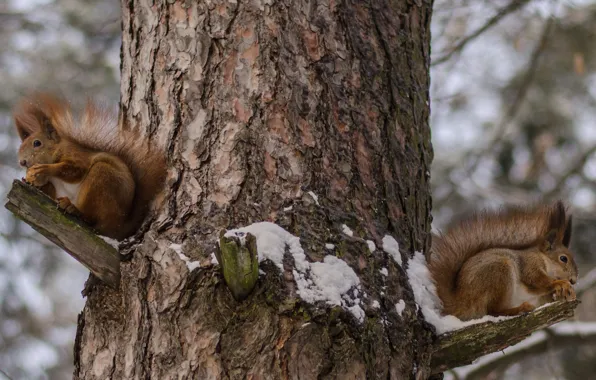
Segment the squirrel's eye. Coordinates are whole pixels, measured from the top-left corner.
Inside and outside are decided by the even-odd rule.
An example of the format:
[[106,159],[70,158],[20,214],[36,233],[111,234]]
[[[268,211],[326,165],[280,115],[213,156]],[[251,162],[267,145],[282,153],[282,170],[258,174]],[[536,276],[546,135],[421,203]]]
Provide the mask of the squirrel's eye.
[[33,143],[33,147],[35,147],[36,148],[41,146],[42,144],[40,140],[34,140]]
[[563,256],[559,256],[561,257],[559,258],[561,262],[566,263],[568,262],[568,258],[567,257],[562,255]]

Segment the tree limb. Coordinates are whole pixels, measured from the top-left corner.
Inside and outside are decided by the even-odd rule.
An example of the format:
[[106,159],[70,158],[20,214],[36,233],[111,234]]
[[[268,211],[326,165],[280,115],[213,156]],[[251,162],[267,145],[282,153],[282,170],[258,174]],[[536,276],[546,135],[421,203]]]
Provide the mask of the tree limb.
[[54,201],[39,190],[19,180],[14,180],[12,189],[7,196],[8,200],[5,207],[30,226],[68,253],[86,267],[96,276],[104,282],[113,287],[118,289],[120,277],[120,258],[118,250],[105,241],[79,220],[58,210]]
[[545,352],[556,342],[555,346],[559,347],[571,344],[579,344],[592,342],[596,341],[596,325],[592,322],[564,322],[557,325],[534,334],[528,339],[518,346],[510,348],[501,354],[495,353],[482,358],[476,364],[455,370],[457,377],[462,379],[475,378],[483,378],[499,367],[507,366],[507,365],[518,362],[524,358]]
[[479,357],[493,352],[502,350],[507,347],[518,343],[527,337],[533,332],[574,316],[573,312],[579,301],[561,302],[553,303],[529,313],[499,322],[487,322],[474,325],[439,336],[436,342],[432,360],[432,366],[433,373],[443,372],[449,369],[469,364]]

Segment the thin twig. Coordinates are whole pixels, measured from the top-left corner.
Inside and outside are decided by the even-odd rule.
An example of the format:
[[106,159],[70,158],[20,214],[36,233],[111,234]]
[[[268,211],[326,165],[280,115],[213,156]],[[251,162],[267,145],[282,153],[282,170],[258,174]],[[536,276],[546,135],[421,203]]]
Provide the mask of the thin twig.
[[454,55],[462,51],[465,46],[470,42],[474,40],[500,21],[506,16],[516,11],[526,5],[531,0],[512,0],[508,5],[502,8],[482,26],[469,35],[460,40],[458,43],[447,52],[432,62],[432,66],[441,64],[449,60]]
[[7,374],[7,373],[0,369],[0,374],[2,374],[6,379],[11,380],[13,379]]

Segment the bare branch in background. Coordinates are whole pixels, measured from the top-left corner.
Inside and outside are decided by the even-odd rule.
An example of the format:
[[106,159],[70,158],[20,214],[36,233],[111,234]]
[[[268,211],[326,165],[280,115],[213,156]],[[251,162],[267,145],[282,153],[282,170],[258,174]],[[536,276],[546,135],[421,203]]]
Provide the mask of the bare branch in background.
[[584,293],[588,290],[592,289],[596,284],[596,268],[594,268],[586,274],[581,277],[576,287],[575,288],[576,294],[578,298]]
[[447,52],[443,54],[432,62],[431,65],[438,65],[447,61],[456,54],[462,51],[467,44],[477,38],[508,15],[520,9],[531,1],[529,0],[512,0],[509,4],[501,9],[482,26],[467,36],[462,39]]
[[[468,177],[475,171],[482,158],[494,151],[505,134],[510,124],[518,113],[535,77],[540,62],[540,58],[545,50],[548,40],[553,28],[554,22],[554,18],[549,18],[544,25],[539,42],[535,47],[531,55],[525,72],[522,78],[521,83],[510,105],[495,130],[492,137],[482,149],[473,153],[468,156],[471,163],[467,169]],[[435,208],[441,207],[445,203],[446,203],[456,190],[455,185],[448,194],[442,198],[434,201]],[[447,168],[448,172],[451,169]]]
[[582,154],[581,154],[577,160],[570,168],[567,172],[558,178],[557,182],[553,188],[549,191],[544,194],[545,197],[553,196],[560,191],[566,182],[572,175],[580,173],[589,159],[596,151],[596,145],[588,149]]

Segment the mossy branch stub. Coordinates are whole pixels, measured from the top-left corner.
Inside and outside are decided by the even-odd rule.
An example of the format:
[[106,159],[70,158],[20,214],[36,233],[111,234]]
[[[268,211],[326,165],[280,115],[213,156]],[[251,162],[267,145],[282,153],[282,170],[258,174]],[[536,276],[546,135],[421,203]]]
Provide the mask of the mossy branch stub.
[[118,288],[120,279],[120,257],[117,250],[97,235],[88,227],[78,219],[60,211],[54,201],[38,189],[19,180],[15,180],[7,197],[8,201],[5,206],[9,210],[17,217],[22,220],[55,244],[67,252],[87,268],[102,281],[114,288]]
[[220,236],[220,242],[217,257],[224,276],[225,281],[236,300],[243,300],[250,294],[256,285],[259,273],[258,264],[258,257],[256,239],[254,235],[247,233],[242,242],[238,237],[234,236],[227,237],[223,231]]

